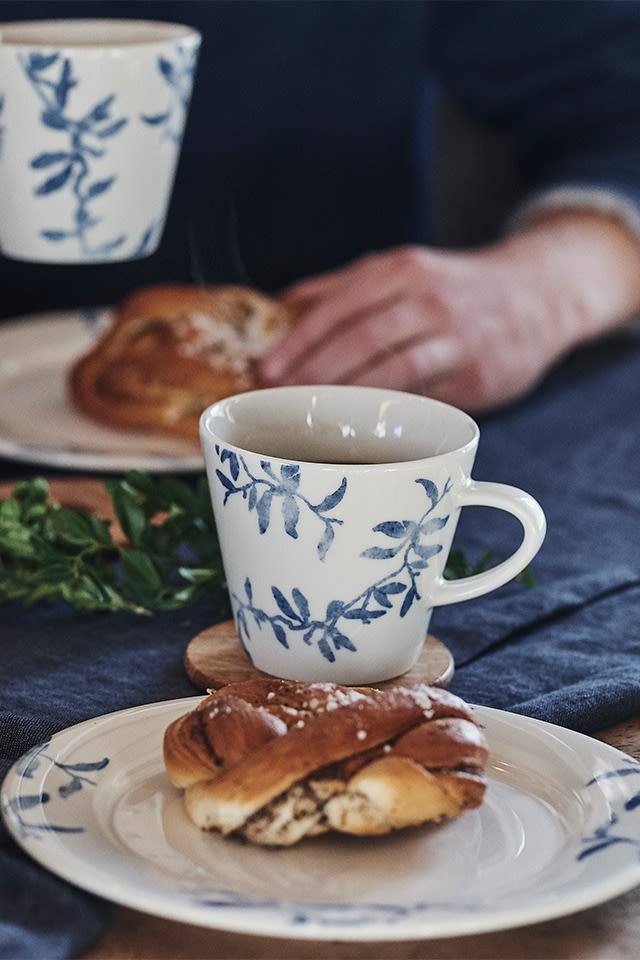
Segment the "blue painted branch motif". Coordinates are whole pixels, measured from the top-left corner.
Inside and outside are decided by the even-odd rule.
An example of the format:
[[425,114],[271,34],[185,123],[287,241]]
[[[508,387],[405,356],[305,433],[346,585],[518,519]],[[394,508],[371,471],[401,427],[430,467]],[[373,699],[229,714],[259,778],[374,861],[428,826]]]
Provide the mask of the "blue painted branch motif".
[[350,600],[331,600],[321,617],[312,616],[309,601],[302,591],[294,587],[289,598],[275,584],[270,587],[277,613],[269,613],[253,604],[253,585],[247,576],[244,583],[245,598],[233,595],[238,630],[247,655],[251,637],[250,621],[260,628],[267,625],[271,628],[275,640],[288,650],[291,634],[301,634],[303,642],[308,645],[315,643],[323,657],[333,663],[339,650],[357,651],[356,645],[345,633],[345,622],[356,621],[366,625],[384,616],[393,609],[395,601],[402,599],[399,615],[404,618],[415,603],[421,599],[418,583],[419,576],[443,549],[442,543],[429,542],[429,538],[443,529],[449,519],[449,515],[434,517],[433,513],[451,488],[451,480],[447,481],[440,493],[431,480],[419,479],[417,483],[423,488],[430,505],[418,520],[389,520],[373,526],[373,532],[380,533],[390,541],[390,545],[369,547],[360,556],[377,561],[396,560],[393,569]]
[[162,129],[162,139],[171,141],[176,144],[180,143],[188,111],[193,81],[196,69],[198,54],[198,48],[186,48],[178,43],[175,48],[176,58],[174,62],[163,56],[157,57],[157,68],[168,88],[169,96],[167,107],[158,113],[143,114],[139,117],[144,123]]
[[[637,833],[633,836],[612,831],[620,825],[621,816],[612,810],[607,820],[596,828],[589,836],[582,838],[582,843],[586,846],[577,854],[577,860],[582,860],[591,855],[602,852],[615,845],[623,844],[635,846],[638,850],[638,856],[640,860],[640,838]],[[586,786],[588,787],[606,780],[632,776],[640,776],[640,762],[630,758],[627,762],[628,766],[608,771],[591,779]],[[634,811],[640,811],[640,790],[626,799],[622,812],[626,815]]]
[[[43,758],[63,774],[64,779],[57,789],[57,795],[64,801],[87,786],[95,786],[97,782],[88,775],[102,771],[109,763],[109,758],[105,757],[95,761],[88,761],[69,764],[60,762],[46,754],[49,741],[34,748],[26,754],[16,766],[17,773],[24,779],[31,779]],[[19,825],[23,835],[36,835],[40,833],[83,833],[85,828],[78,826],[65,826],[48,823],[33,823],[26,820],[24,814],[50,802],[51,795],[47,792],[16,796],[8,803],[8,809]]]
[[250,910],[257,912],[286,909],[290,924],[297,928],[312,924],[323,927],[340,925],[343,929],[363,927],[373,924],[398,925],[408,919],[417,919],[424,915],[435,912],[446,912],[470,914],[483,912],[484,904],[480,902],[441,900],[395,903],[379,901],[322,903],[312,901],[303,903],[283,901],[277,898],[256,898],[233,890],[222,889],[210,891],[206,896],[194,896],[194,903],[210,910],[235,908],[244,912]]
[[220,469],[216,469],[216,475],[225,490],[223,507],[233,495],[239,494],[247,503],[249,512],[256,511],[260,534],[266,533],[270,526],[272,507],[275,501],[280,500],[281,512],[286,534],[293,539],[298,539],[298,524],[301,508],[310,511],[322,523],[322,533],[316,547],[319,558],[323,561],[335,538],[334,527],[341,525],[345,521],[327,514],[340,504],[347,490],[347,479],[343,478],[337,489],[327,495],[318,503],[312,503],[300,490],[301,476],[299,464],[282,464],[278,474],[267,459],[259,461],[263,476],[254,476],[244,458],[233,451],[216,447],[222,469],[226,463],[227,473]]
[[155,249],[156,239],[160,231],[161,225],[158,220],[153,220],[144,231],[137,244],[134,248],[131,254],[131,259],[138,259],[146,256]]
[[80,81],[74,76],[72,60],[57,53],[48,54],[31,52],[20,56],[20,63],[31,85],[42,104],[41,121],[45,127],[66,136],[67,144],[59,149],[43,151],[31,160],[32,169],[45,172],[45,177],[35,189],[35,195],[45,197],[65,189],[69,190],[73,197],[72,223],[63,227],[49,228],[41,231],[41,236],[52,243],[76,240],[84,257],[105,256],[123,245],[127,238],[122,234],[94,246],[90,240],[91,231],[103,220],[89,209],[93,201],[107,193],[116,181],[116,175],[96,178],[92,173],[93,164],[107,156],[106,142],[122,131],[129,120],[125,117],[115,117],[113,113],[115,94],[107,95],[76,120],[69,115],[70,94]]

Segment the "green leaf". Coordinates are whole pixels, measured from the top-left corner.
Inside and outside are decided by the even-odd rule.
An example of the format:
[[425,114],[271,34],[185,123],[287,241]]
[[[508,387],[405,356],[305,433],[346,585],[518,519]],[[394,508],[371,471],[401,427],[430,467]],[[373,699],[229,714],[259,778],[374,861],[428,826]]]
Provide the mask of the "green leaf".
[[53,510],[49,515],[49,532],[62,542],[71,546],[86,546],[93,541],[91,526],[86,517],[79,513],[63,507]]
[[6,500],[1,502],[0,503],[0,526],[7,525],[12,525],[20,522],[21,514],[21,506],[16,500]]
[[157,570],[147,553],[137,550],[125,550],[122,554],[122,567],[125,578],[132,584],[137,584],[141,586],[146,590],[154,590],[159,589],[162,585],[162,581]]
[[81,612],[129,610],[142,615],[151,611],[179,609],[204,598],[219,605],[225,596],[219,548],[206,479],[203,474],[194,484],[172,477],[158,478],[141,471],[131,471],[123,478],[104,481],[128,544],[114,543],[108,523],[87,512],[70,509],[48,500],[49,486],[45,478],[34,477],[15,484],[11,496],[0,502],[0,603],[16,599],[26,605],[65,600]]
[[113,488],[112,493],[112,500],[116,514],[125,535],[132,544],[138,545],[147,524],[147,517],[145,512],[137,502],[133,494],[122,484]]
[[13,492],[13,496],[16,501],[28,504],[39,502],[45,504],[49,489],[49,485],[46,479],[39,477],[35,477],[26,480],[20,481],[14,486]]

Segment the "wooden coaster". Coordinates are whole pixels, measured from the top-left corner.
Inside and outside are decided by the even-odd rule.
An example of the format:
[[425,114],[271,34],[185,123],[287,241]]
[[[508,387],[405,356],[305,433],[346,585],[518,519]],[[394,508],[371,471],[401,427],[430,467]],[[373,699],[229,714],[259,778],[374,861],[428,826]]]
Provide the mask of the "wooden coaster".
[[[266,675],[248,662],[238,641],[234,620],[228,620],[205,629],[194,637],[187,646],[184,657],[184,663],[187,674],[194,684],[204,692],[210,689],[217,689],[229,683],[258,678]],[[454,672],[454,661],[451,653],[443,643],[431,635],[427,635],[423,650],[415,666],[400,677],[375,684],[376,688],[386,688],[398,685],[425,683],[430,685],[447,686],[451,680]]]

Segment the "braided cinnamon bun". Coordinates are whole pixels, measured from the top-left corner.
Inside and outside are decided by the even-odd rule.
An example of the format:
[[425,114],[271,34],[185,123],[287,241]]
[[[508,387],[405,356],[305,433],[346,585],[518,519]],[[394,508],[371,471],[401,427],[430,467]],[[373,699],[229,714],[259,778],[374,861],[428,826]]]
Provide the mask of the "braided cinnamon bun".
[[267,846],[286,846],[330,830],[361,836],[378,835],[411,826],[450,819],[482,804],[486,786],[484,771],[488,754],[486,741],[466,703],[446,691],[424,685],[383,690],[262,678],[225,686],[202,701],[196,709],[172,722],[164,734],[164,763],[171,782],[184,791],[185,810],[196,825]]
[[75,362],[69,370],[68,385],[71,402],[78,410],[110,426],[143,429],[197,441],[200,414],[208,405],[228,395],[257,387],[256,360],[280,338],[292,323],[292,316],[281,303],[256,291],[238,286],[210,286],[168,285],[148,287],[130,295],[118,308],[109,327],[89,351]]

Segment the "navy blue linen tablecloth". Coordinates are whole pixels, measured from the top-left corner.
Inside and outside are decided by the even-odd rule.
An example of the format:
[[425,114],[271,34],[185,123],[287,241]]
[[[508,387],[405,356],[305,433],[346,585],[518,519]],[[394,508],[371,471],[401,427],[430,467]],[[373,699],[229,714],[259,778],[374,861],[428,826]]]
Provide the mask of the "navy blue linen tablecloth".
[[[480,448],[474,474],[477,479],[511,483],[526,489],[540,501],[548,518],[548,538],[531,568],[535,586],[513,583],[484,598],[435,611],[430,630],[452,650],[457,666],[451,689],[468,700],[546,720],[590,734],[640,712],[640,338],[625,337],[583,349],[558,368],[534,394],[508,410],[482,419]],[[73,723],[127,706],[197,694],[181,664],[185,648],[193,635],[216,620],[216,610],[204,607],[145,618],[124,614],[81,615],[62,604],[25,610],[15,605],[0,607],[0,774],[27,749]],[[108,924],[113,907],[57,879],[26,858],[4,832],[0,837],[0,957],[9,960],[76,957]],[[455,540],[471,560],[490,549],[493,561],[514,549],[518,525],[493,511],[489,525],[484,507],[464,511]],[[42,471],[0,461],[0,475],[10,478]]]

